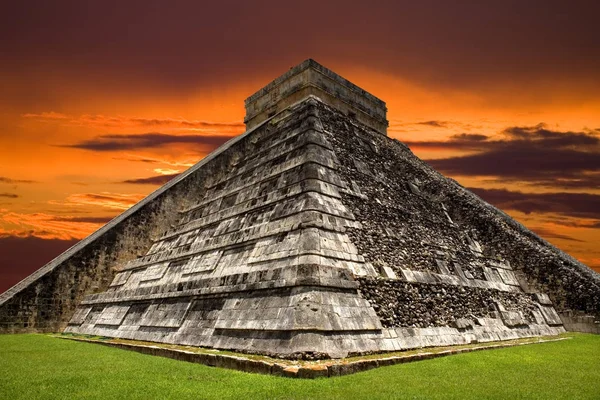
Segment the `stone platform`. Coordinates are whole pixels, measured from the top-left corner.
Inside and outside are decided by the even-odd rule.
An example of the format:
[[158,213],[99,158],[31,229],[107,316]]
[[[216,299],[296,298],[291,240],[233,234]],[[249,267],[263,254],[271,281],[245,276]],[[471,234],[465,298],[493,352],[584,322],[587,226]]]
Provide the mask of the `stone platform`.
[[459,345],[451,347],[435,347],[398,353],[379,354],[340,360],[316,361],[293,361],[277,359],[266,357],[249,357],[244,354],[238,354],[218,352],[197,348],[167,345],[158,345],[154,343],[79,336],[60,335],[59,338],[107,346],[131,351],[183,361],[246,372],[305,379],[328,378],[352,374],[376,368],[484,350],[488,350],[567,340],[572,337],[566,336],[548,338],[544,337],[467,345]]

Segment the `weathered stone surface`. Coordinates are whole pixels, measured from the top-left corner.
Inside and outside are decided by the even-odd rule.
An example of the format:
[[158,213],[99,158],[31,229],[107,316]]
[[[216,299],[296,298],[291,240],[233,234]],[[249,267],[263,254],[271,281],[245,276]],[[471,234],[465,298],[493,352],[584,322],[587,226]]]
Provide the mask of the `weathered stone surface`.
[[348,234],[360,254],[383,276],[389,276],[385,269],[392,268],[401,280],[431,284],[442,283],[502,291],[546,293],[550,298],[540,297],[534,301],[551,302],[555,307],[581,310],[591,314],[600,315],[600,275],[549,244],[500,211],[464,189],[453,180],[445,178],[416,157],[402,143],[374,134],[369,134],[369,129],[346,119],[324,104],[319,109],[325,131],[340,163],[339,172],[343,182],[350,182],[360,190],[362,197],[352,196],[342,192],[343,202],[354,215],[360,227],[348,229]]
[[565,310],[559,314],[562,322],[566,330],[590,333],[600,334],[600,318],[592,315],[586,315],[580,312],[575,311],[571,310]]

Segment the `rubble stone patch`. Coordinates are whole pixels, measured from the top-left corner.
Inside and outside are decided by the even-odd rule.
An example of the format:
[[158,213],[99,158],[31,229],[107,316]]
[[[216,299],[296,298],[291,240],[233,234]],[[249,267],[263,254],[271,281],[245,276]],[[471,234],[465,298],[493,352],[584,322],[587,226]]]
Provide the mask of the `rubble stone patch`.
[[453,324],[460,329],[471,327],[465,324],[466,318],[474,322],[478,318],[499,318],[497,303],[504,304],[505,310],[516,311],[525,311],[524,316],[528,322],[535,323],[532,311],[536,309],[535,303],[528,294],[507,292],[489,289],[484,289],[443,284],[428,284],[405,282],[396,280],[365,278],[359,278],[361,295],[369,301],[376,311],[384,327],[417,327],[422,328],[434,326],[447,326]]

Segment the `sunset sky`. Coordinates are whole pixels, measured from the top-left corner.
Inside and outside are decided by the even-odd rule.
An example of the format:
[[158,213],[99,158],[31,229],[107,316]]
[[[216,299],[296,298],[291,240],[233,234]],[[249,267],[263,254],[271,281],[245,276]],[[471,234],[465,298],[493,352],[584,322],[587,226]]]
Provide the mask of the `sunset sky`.
[[0,292],[17,282],[231,138],[243,132],[244,99],[282,73],[307,58],[312,58],[387,102],[390,137],[398,138],[434,167],[513,216],[524,225],[594,269],[600,271],[600,8],[597,1],[492,2],[404,1],[353,2],[341,1],[188,1],[103,1],[15,1],[3,6],[0,21]]

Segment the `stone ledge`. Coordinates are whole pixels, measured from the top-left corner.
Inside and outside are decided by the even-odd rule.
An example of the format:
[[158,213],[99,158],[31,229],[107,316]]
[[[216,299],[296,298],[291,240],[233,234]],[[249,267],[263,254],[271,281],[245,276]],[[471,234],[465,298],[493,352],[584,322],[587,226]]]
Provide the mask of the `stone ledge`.
[[[282,274],[279,279],[266,279],[258,281],[260,275],[263,271],[236,274],[184,282],[187,286],[194,283],[194,287],[180,290],[173,289],[168,291],[156,291],[157,286],[152,286],[122,291],[106,292],[87,296],[80,304],[87,305],[121,303],[127,302],[204,296],[209,296],[262,290],[269,291],[279,289],[287,289],[299,286],[310,286],[322,288],[335,288],[345,290],[354,290],[358,288],[358,283],[352,277],[350,273],[340,268],[315,264],[298,264],[285,268],[279,268],[272,270]],[[229,284],[218,284],[224,280],[230,280]],[[236,283],[245,277],[247,283]]]
[[257,356],[220,352],[199,348],[187,348],[183,346],[163,345],[154,343],[111,339],[99,339],[81,336],[53,335],[58,338],[97,344],[133,351],[145,354],[169,358],[177,360],[203,364],[208,366],[232,369],[252,373],[267,374],[295,378],[311,379],[341,376],[369,370],[380,367],[430,359],[483,350],[513,347],[531,344],[552,342],[572,339],[568,336],[515,340],[474,345],[456,346],[452,348],[431,348],[401,353],[381,354],[346,359],[319,361],[295,361],[277,359],[264,356]]

